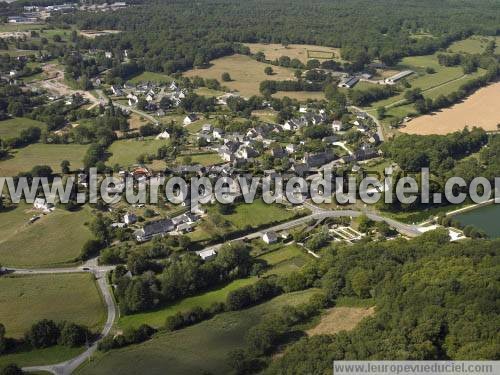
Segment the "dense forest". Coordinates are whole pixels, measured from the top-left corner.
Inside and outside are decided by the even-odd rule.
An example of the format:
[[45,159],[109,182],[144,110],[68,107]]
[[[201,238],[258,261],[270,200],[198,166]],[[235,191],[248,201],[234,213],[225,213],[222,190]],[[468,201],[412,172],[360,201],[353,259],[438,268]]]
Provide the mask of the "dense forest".
[[296,0],[277,1],[262,0],[238,1],[222,0],[216,1],[206,0],[196,2],[182,1],[151,1],[112,13],[84,13],[66,14],[52,19],[53,24],[75,24],[82,29],[117,29],[125,32],[98,38],[89,42],[98,48],[116,50],[129,50],[132,57],[140,57],[146,70],[170,73],[205,64],[214,58],[238,52],[248,52],[238,43],[246,42],[303,43],[322,45],[342,48],[342,58],[352,61],[378,58],[390,64],[403,56],[428,54],[448,45],[452,41],[473,34],[497,35],[500,30],[500,3],[492,1],[482,0],[480,7],[477,2],[462,0],[435,1],[427,0],[418,2],[387,0],[380,1],[354,0],[350,2],[318,0],[306,3]]
[[272,363],[265,373],[270,374],[287,374],[326,373],[331,370],[333,360],[350,359],[411,359],[415,360],[446,359],[500,359],[499,338],[496,334],[498,323],[498,305],[500,289],[498,282],[498,241],[468,241],[460,243],[449,243],[445,232],[436,231],[411,241],[394,241],[357,245],[328,252],[321,261],[321,269],[326,270],[322,282],[329,298],[335,300],[342,296],[374,297],[376,301],[376,315],[366,320],[350,333],[343,332],[334,336],[324,335],[304,338],[287,350],[283,356]]

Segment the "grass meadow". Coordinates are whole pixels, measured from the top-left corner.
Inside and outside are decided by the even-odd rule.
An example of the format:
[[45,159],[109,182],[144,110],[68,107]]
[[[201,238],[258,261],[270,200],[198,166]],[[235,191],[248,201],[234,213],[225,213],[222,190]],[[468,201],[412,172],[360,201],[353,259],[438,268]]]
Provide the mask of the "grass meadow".
[[168,141],[164,140],[157,140],[152,138],[141,140],[135,139],[119,140],[112,143],[108,150],[112,155],[108,158],[107,164],[111,166],[117,164],[123,167],[127,167],[137,163],[137,157],[142,154],[156,154],[157,150],[163,145],[167,144]]
[[0,176],[14,176],[20,173],[30,171],[36,165],[49,165],[55,172],[60,172],[60,164],[62,160],[66,160],[70,161],[72,170],[83,167],[83,158],[89,145],[63,144],[47,144],[35,143],[19,149],[11,150],[9,158],[0,161]]
[[274,75],[269,76],[264,73],[264,69],[270,65],[259,62],[247,56],[237,54],[213,60],[210,67],[205,69],[197,68],[184,73],[185,76],[190,77],[199,76],[203,78],[207,78],[221,80],[221,76],[225,71],[230,74],[232,81],[228,82],[222,84],[232,90],[236,90],[243,96],[248,97],[255,95],[260,95],[259,88],[260,82],[267,80],[295,80],[292,69],[285,68],[277,66],[273,66]]
[[119,350],[112,351],[97,358],[89,364],[78,370],[76,374],[119,374],[142,373],[146,367],[149,375],[164,374],[188,375],[205,373],[226,374],[231,372],[227,359],[227,353],[244,346],[243,338],[248,330],[254,326],[271,313],[279,312],[281,308],[287,305],[297,305],[308,301],[310,297],[318,291],[317,288],[303,291],[281,295],[267,302],[245,310],[220,314],[209,320],[178,331],[160,334],[145,343]]
[[0,263],[5,266],[26,267],[38,267],[54,265],[61,265],[73,262],[79,255],[83,245],[86,241],[92,238],[92,234],[85,224],[92,220],[90,209],[86,207],[76,212],[71,212],[60,209],[43,216],[32,224],[28,224],[28,220],[33,216],[40,213],[27,204],[19,204],[13,209],[6,209],[0,213]]
[[0,122],[0,138],[3,139],[11,138],[19,136],[20,132],[23,130],[33,126],[36,127],[45,128],[45,124],[41,122],[34,120],[26,118],[13,118],[1,121]]
[[0,280],[0,322],[6,326],[6,336],[20,338],[36,322],[42,319],[51,319],[55,321],[69,321],[88,326],[92,330],[99,331],[104,322],[106,317],[105,308],[98,288],[93,275],[86,273],[79,274],[52,274],[21,276],[3,276]]

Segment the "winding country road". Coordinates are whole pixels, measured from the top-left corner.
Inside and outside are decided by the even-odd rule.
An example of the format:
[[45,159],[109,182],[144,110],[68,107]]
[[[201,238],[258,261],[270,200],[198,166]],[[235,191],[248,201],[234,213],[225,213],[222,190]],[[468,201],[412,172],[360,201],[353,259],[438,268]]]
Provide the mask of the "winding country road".
[[[104,338],[110,333],[118,314],[118,312],[106,274],[115,268],[114,266],[99,266],[97,263],[97,257],[88,261],[81,266],[72,268],[21,269],[17,268],[4,268],[8,273],[18,275],[49,274],[79,273],[84,272],[92,273],[95,277],[107,308],[107,319],[98,339],[85,351],[79,355],[69,360],[56,364],[25,367],[22,369],[27,372],[37,372],[44,371],[58,375],[69,375],[85,362],[89,360],[97,349],[98,342]],[[246,240],[250,240],[259,238],[267,231],[281,231],[290,229],[304,224],[312,220],[323,220],[327,218],[344,217],[358,217],[366,214],[368,218],[375,221],[384,221],[402,234],[411,237],[415,237],[421,234],[416,225],[405,224],[392,219],[383,217],[377,214],[352,210],[338,210],[334,211],[321,208],[309,202],[305,202],[304,206],[311,210],[311,214],[268,228],[237,238],[231,241]],[[212,250],[217,251],[224,243],[220,243],[196,252],[198,255],[201,251]]]
[[92,344],[88,349],[79,355],[69,360],[57,364],[25,367],[22,370],[26,372],[38,372],[43,371],[58,375],[69,375],[92,356],[97,349],[98,342],[109,334],[117,316],[117,310],[110,286],[107,281],[107,272],[113,269],[113,266],[97,266],[97,259],[93,259],[79,267],[71,268],[31,269],[6,268],[6,271],[11,274],[20,275],[47,274],[54,274],[75,273],[88,272],[94,274],[98,285],[107,308],[107,320],[100,334],[99,339]]

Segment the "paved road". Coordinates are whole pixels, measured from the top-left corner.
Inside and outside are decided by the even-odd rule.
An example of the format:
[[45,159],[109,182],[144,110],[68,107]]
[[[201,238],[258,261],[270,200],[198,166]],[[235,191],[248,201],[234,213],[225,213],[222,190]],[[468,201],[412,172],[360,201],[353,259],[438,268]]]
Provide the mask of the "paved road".
[[[72,268],[28,269],[6,268],[6,271],[15,274],[23,275],[34,274],[58,274],[88,272],[94,274],[108,310],[107,320],[101,332],[99,339],[90,346],[86,351],[74,358],[54,365],[47,365],[26,367],[22,369],[27,372],[33,372],[44,371],[59,375],[69,375],[92,356],[97,349],[98,342],[109,334],[112,328],[117,315],[117,310],[112,293],[107,281],[106,273],[114,268],[114,266],[99,266],[97,263],[97,257],[88,261],[81,266]],[[415,237],[421,234],[416,225],[410,225],[399,222],[395,220],[383,217],[377,214],[351,210],[340,210],[336,211],[328,210],[318,207],[308,201],[303,205],[311,210],[312,214],[296,219],[237,238],[232,241],[245,240],[250,240],[259,238],[267,231],[281,231],[288,230],[307,223],[312,220],[322,220],[327,218],[342,217],[358,217],[365,214],[372,220],[377,221],[384,221],[396,229],[400,233],[410,237]],[[209,250],[217,250],[224,244],[220,243],[206,248],[198,252]]]
[[116,318],[117,314],[117,310],[111,290],[108,284],[106,275],[108,271],[114,268],[113,266],[97,266],[97,259],[93,259],[82,266],[73,268],[34,269],[20,269],[6,268],[6,271],[12,274],[26,275],[29,274],[55,274],[74,273],[89,272],[95,275],[100,290],[107,308],[107,319],[98,340],[93,343],[86,351],[75,357],[67,361],[52,365],[32,366],[23,368],[23,371],[30,372],[37,372],[44,371],[59,375],[68,375],[77,369],[80,365],[89,360],[97,349],[98,342],[109,334]]
[[[256,232],[237,238],[231,241],[250,240],[260,238],[266,231],[273,231],[277,232],[291,229],[304,224],[312,220],[322,220],[327,218],[344,217],[357,217],[365,215],[370,219],[377,222],[384,221],[400,233],[409,237],[415,237],[423,234],[418,230],[418,226],[414,225],[405,224],[395,220],[378,215],[374,213],[368,213],[352,210],[343,210],[333,211],[320,208],[306,201],[305,205],[312,210],[311,214],[303,217]],[[224,243],[213,245],[202,250],[195,252],[198,254],[203,251],[209,250],[213,250],[217,251],[225,242]]]
[[352,106],[350,107],[359,112],[363,112],[365,113],[373,120],[377,127],[377,131],[380,141],[385,141],[382,124],[380,122],[377,117],[364,110],[360,108],[355,106]]

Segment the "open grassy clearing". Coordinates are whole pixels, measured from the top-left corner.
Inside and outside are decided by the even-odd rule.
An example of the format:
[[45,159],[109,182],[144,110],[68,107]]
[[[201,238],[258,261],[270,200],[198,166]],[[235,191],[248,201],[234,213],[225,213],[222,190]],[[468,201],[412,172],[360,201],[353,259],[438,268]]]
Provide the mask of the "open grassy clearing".
[[22,276],[5,276],[0,279],[0,322],[5,325],[7,336],[19,338],[30,328],[32,324],[42,319],[51,319],[55,321],[69,321],[85,325],[95,331],[99,331],[105,320],[106,315],[104,305],[93,275],[86,273],[79,274],[54,274]]
[[33,126],[42,128],[45,128],[45,124],[41,122],[27,118],[14,118],[0,121],[0,138],[6,139],[15,137],[19,136],[20,132],[23,130]]
[[[411,88],[419,88],[424,91],[432,89],[458,79],[464,76],[463,72],[461,67],[445,67],[440,65],[435,54],[434,55],[416,56],[403,58],[401,62],[398,66],[399,71],[400,70],[410,69],[418,73],[408,77],[407,81],[411,84]],[[381,106],[388,106],[404,99],[404,91],[400,94],[371,104],[371,108],[375,109]],[[426,67],[434,68],[435,72],[433,75],[425,72]],[[442,93],[447,94],[453,91],[451,88],[449,91],[445,91]]]
[[48,165],[55,171],[60,171],[60,164],[62,160],[66,160],[70,161],[72,169],[77,169],[83,167],[83,158],[89,145],[66,144],[45,144],[37,143],[18,149],[11,150],[11,156],[4,160],[0,161],[0,176],[14,176],[21,172],[30,171],[34,165]]
[[23,31],[38,30],[42,29],[45,25],[46,24],[22,24],[4,23],[0,23],[0,32],[4,32]]
[[[237,205],[232,213],[222,217],[229,222],[231,226],[228,230],[229,232],[251,227],[259,227],[269,225],[276,222],[281,222],[289,220],[295,216],[296,210],[285,208],[285,206],[276,204],[268,205],[260,199],[250,204],[242,203]],[[204,230],[200,225],[194,231],[188,234],[192,241],[198,242],[207,240],[211,238],[211,235]],[[218,209],[214,206],[212,207],[208,207],[208,213],[216,213]]]
[[215,90],[204,87],[201,87],[196,89],[195,88],[194,92],[199,95],[207,97],[217,97],[223,95],[224,93],[223,91]]
[[374,314],[375,310],[373,307],[369,308],[357,307],[335,307],[326,311],[321,318],[320,323],[306,332],[310,336],[324,334],[332,335],[342,331],[349,331],[355,328],[359,324],[361,320]]
[[[183,312],[195,307],[207,308],[215,302],[225,302],[228,294],[232,291],[247,285],[253,284],[258,280],[256,276],[247,278],[235,280],[222,287],[194,296],[183,299],[170,305],[151,312],[142,313],[126,316],[122,316],[117,325],[122,329],[130,327],[137,327],[142,324],[147,324],[160,329],[164,324],[167,317],[175,314],[178,312]],[[308,256],[297,246],[293,244],[287,245],[277,244],[277,249],[257,257],[267,261],[270,267],[265,276],[276,274],[280,275],[300,268],[307,262]],[[269,247],[269,245],[262,243],[263,247]]]
[[268,60],[273,60],[278,59],[282,56],[287,56],[293,59],[295,58],[304,63],[311,59],[333,59],[340,60],[340,50],[341,49],[321,46],[298,44],[292,44],[285,46],[278,44],[248,43],[244,44],[249,47],[251,52],[254,54],[262,51]]
[[257,280],[256,276],[244,279],[239,279],[231,282],[223,287],[191,297],[185,298],[169,306],[160,309],[156,311],[148,312],[125,316],[122,316],[118,322],[118,326],[123,329],[130,327],[137,327],[142,324],[147,324],[159,329],[164,326],[166,318],[175,314],[178,312],[183,312],[195,307],[209,308],[211,304],[218,302],[225,302],[227,295],[232,291],[247,285],[254,284]]
[[255,110],[252,112],[252,116],[256,116],[259,120],[270,123],[276,123],[276,117],[278,112],[272,109],[265,109],[263,110]]
[[319,290],[311,289],[309,290],[282,295],[270,301],[245,310],[220,314],[212,319],[178,331],[158,335],[148,342],[120,350],[113,351],[103,355],[79,370],[77,374],[121,374],[142,373],[146,367],[149,375],[162,374],[189,375],[206,373],[221,374],[229,374],[231,370],[227,362],[227,353],[232,350],[243,347],[244,343],[242,339],[250,328],[257,324],[270,313],[277,312],[285,305],[297,305],[308,301],[311,296]]
[[321,91],[280,91],[276,93],[272,95],[272,96],[276,98],[283,99],[284,97],[288,97],[292,99],[295,99],[301,102],[304,102],[310,99],[311,100],[324,100],[325,98],[324,93]]
[[132,130],[137,130],[142,126],[148,123],[148,119],[147,121],[145,118],[138,114],[134,112],[132,112],[130,113],[129,122],[129,128]]
[[85,224],[92,220],[90,209],[86,207],[76,212],[71,212],[60,209],[43,216],[32,224],[28,224],[28,220],[33,216],[40,213],[26,204],[19,204],[13,209],[0,212],[0,263],[5,266],[26,267],[36,267],[63,264],[73,261],[79,255],[85,241],[92,238],[91,233]]
[[133,84],[137,84],[143,82],[149,82],[166,83],[170,83],[173,79],[169,76],[165,74],[153,72],[145,71],[135,76],[127,81]]
[[462,102],[431,115],[422,116],[412,120],[401,130],[402,132],[420,134],[445,134],[462,129],[466,126],[470,127],[475,126],[481,127],[487,130],[498,130],[498,124],[500,124],[500,109],[498,105],[500,98],[500,81],[477,91]]
[[247,97],[260,94],[259,89],[260,82],[266,80],[295,80],[293,70],[273,65],[274,75],[269,76],[264,73],[264,69],[270,65],[259,62],[247,56],[237,54],[213,60],[210,67],[205,69],[193,69],[183,74],[188,77],[199,76],[203,78],[207,78],[221,80],[221,76],[224,72],[228,72],[232,78],[232,82],[221,82],[232,90],[236,90],[242,95]]
[[[85,348],[72,348],[64,346],[53,346],[45,349],[29,350],[23,351],[13,354],[5,354],[0,357],[0,369],[12,363],[14,363],[20,366],[33,366],[57,363],[74,358],[85,350]],[[38,374],[50,374],[43,372],[35,373]]]
[[127,167],[137,163],[137,157],[142,154],[156,154],[159,147],[168,143],[166,140],[157,140],[152,138],[141,140],[135,139],[119,140],[112,143],[108,150],[112,155],[108,158],[107,164],[111,166],[117,164],[124,167]]
[[199,153],[195,154],[186,154],[180,155],[175,159],[178,164],[184,164],[184,158],[187,157],[191,159],[191,164],[200,164],[204,166],[207,166],[215,164],[222,163],[223,161],[217,153]]
[[459,53],[480,54],[484,52],[489,41],[495,39],[497,45],[495,53],[500,53],[500,48],[499,44],[500,40],[500,37],[473,36],[467,39],[455,42],[448,48],[448,51],[454,53]]

